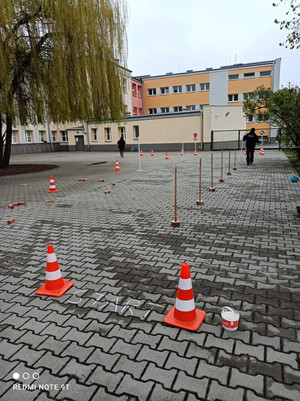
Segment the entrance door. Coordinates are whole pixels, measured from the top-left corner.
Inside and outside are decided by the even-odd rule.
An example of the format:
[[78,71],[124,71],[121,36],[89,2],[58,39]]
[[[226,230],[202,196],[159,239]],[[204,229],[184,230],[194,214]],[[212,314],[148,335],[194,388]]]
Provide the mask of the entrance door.
[[75,136],[76,146],[76,151],[83,151],[85,150],[84,143],[84,136]]

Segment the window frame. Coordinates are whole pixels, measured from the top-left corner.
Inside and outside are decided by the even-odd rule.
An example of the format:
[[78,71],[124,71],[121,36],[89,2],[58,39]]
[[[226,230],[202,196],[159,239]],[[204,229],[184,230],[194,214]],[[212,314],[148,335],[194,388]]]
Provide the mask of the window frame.
[[[238,94],[228,94],[228,102],[236,102],[240,101],[238,99]],[[232,96],[232,100],[230,100],[230,96]],[[236,100],[235,98],[236,96]]]
[[105,142],[112,142],[112,138],[111,127],[106,127],[104,128],[105,136]]

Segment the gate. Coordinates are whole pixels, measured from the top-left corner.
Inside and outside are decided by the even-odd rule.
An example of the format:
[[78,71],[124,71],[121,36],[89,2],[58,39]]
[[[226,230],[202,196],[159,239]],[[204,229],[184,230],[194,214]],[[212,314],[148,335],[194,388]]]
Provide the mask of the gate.
[[[243,140],[243,136],[251,130],[249,129],[238,129],[234,130],[211,130],[211,140],[210,147],[211,151],[217,150],[232,149],[240,149],[245,147]],[[281,131],[278,127],[273,127],[267,126],[256,129],[256,134],[258,135],[260,143],[262,141],[264,149],[269,150],[281,150],[283,147],[280,141]]]

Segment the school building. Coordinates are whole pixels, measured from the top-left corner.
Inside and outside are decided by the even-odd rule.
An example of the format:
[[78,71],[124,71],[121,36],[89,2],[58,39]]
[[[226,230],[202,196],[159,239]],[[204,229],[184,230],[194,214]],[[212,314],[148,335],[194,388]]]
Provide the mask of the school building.
[[[116,143],[122,134],[125,138],[128,150],[136,149],[139,141],[143,150],[178,150],[184,144],[186,149],[201,148],[205,150],[210,148],[212,137],[223,147],[235,146],[244,133],[254,126],[258,133],[263,132],[265,137],[274,138],[278,132],[265,122],[253,122],[252,118],[245,119],[242,110],[243,101],[260,85],[275,91],[279,89],[281,59],[274,60],[243,64],[236,64],[197,71],[189,70],[183,73],[168,73],[157,76],[145,76],[131,77],[132,71],[123,68],[123,92],[126,114],[123,121],[117,123],[110,121],[102,122],[90,121],[64,125],[54,125],[50,123],[46,126],[15,127],[13,134],[13,153],[24,153],[31,151],[61,150],[94,151],[111,151],[116,149]],[[196,134],[197,141],[193,140]]]

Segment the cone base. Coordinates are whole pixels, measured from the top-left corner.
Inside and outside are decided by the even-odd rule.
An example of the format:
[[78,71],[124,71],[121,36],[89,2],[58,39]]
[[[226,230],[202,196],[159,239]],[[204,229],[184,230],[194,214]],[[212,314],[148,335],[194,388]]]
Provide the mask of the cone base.
[[50,189],[52,190],[48,190],[48,193],[60,192],[56,189]]
[[219,179],[219,182],[224,182],[226,180],[222,179]]
[[227,172],[227,175],[231,175],[232,173],[231,172]]
[[180,227],[180,221],[176,220],[172,220],[174,221],[171,221],[171,226],[174,227]]
[[204,201],[202,200],[197,200],[196,203],[198,205],[204,205]]
[[210,187],[209,190],[210,192],[214,192],[215,190],[215,188],[214,187]]
[[59,297],[63,295],[74,283],[71,281],[64,281],[64,286],[56,290],[48,290],[45,288],[45,284],[42,286],[36,291],[35,290],[35,294],[39,295],[43,295],[50,296]]
[[192,331],[196,331],[200,326],[204,319],[206,315],[206,312],[196,309],[196,319],[192,321],[187,322],[183,321],[181,321],[175,318],[174,315],[175,306],[173,306],[171,310],[168,313],[163,320],[164,323],[174,326]]
[[120,169],[116,169],[113,171],[117,172],[122,171]]
[[238,169],[235,167],[232,169],[235,171]]

